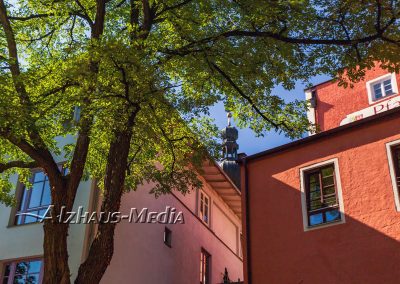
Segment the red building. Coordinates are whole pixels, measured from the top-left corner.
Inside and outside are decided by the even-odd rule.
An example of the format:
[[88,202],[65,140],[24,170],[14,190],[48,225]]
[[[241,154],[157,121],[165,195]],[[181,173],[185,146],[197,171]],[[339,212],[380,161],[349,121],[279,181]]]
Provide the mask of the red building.
[[398,88],[400,76],[378,68],[368,71],[364,81],[355,84],[354,88],[342,88],[332,81],[323,83],[305,91],[313,107],[308,114],[309,119],[318,124],[321,132],[291,143],[247,157],[242,160],[243,225],[245,236],[245,278],[247,284],[280,283],[364,283],[400,283],[400,205],[399,200],[400,172],[400,114]]

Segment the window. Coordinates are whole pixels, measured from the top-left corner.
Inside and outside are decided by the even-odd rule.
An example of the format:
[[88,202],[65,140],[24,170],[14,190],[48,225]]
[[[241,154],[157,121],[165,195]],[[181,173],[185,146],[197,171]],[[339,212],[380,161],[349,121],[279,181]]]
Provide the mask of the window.
[[209,284],[211,283],[210,274],[210,266],[211,256],[208,252],[203,249],[201,250],[200,265],[200,284]]
[[397,94],[397,87],[395,74],[391,74],[387,74],[371,81],[367,82],[367,88],[369,96],[369,100],[371,104],[372,103],[376,101],[391,95]]
[[30,181],[33,187],[27,188],[24,184],[23,186],[20,204],[17,212],[16,216],[15,225],[26,224],[31,223],[39,221],[37,217],[31,216],[34,215],[43,216],[51,203],[50,184],[47,175],[42,171],[33,172],[33,174]]
[[342,196],[341,195],[341,188],[338,171],[338,166],[337,159],[328,161],[309,167],[301,169],[302,185],[302,196],[303,218],[305,230],[322,225],[336,223],[343,223],[344,221]]
[[208,225],[209,225],[209,218],[210,208],[209,210],[210,204],[210,200],[208,196],[202,191],[200,191],[200,206],[199,211],[201,220]]
[[42,282],[43,270],[43,265],[42,260],[38,259],[33,260],[26,260],[14,262],[9,263],[5,265],[4,270],[2,281],[3,284],[11,284],[15,283],[22,284],[38,284]]
[[76,106],[71,109],[71,111],[70,116],[66,118],[63,122],[63,127],[66,129],[68,129],[75,125],[80,121],[81,112],[81,108],[80,106]]
[[169,247],[171,247],[172,239],[172,231],[166,227],[165,226],[164,235],[164,244],[168,246]]
[[[21,197],[15,220],[16,225],[38,222],[40,218],[34,216],[43,216],[46,212],[51,202],[50,184],[47,175],[41,170],[34,170],[30,182],[32,184],[31,188],[27,188],[24,184],[22,190]],[[60,165],[60,170],[63,170],[63,174],[66,174],[67,170]]]
[[400,211],[400,203],[399,199],[400,191],[400,140],[398,140],[386,144],[389,164],[390,173],[392,182],[392,184],[394,195],[395,204],[397,211]]
[[334,172],[334,165],[330,165],[311,171],[306,174],[306,187],[308,218],[308,222],[309,226],[312,226],[335,221],[340,220],[340,215]]
[[398,190],[400,187],[400,145],[396,145],[398,146],[392,147],[392,153],[394,169],[396,179],[396,183]]

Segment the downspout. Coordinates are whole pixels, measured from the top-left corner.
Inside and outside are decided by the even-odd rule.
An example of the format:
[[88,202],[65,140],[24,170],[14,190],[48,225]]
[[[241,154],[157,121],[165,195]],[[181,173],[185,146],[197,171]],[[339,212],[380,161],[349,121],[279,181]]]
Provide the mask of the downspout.
[[250,237],[250,222],[249,213],[250,215],[249,197],[248,182],[249,184],[248,178],[248,174],[247,161],[245,157],[242,161],[243,161],[244,171],[244,183],[245,199],[246,213],[245,211],[246,229],[246,249],[247,263],[246,261],[247,267],[247,273],[248,283],[246,284],[251,284],[252,282],[251,265],[251,258]]

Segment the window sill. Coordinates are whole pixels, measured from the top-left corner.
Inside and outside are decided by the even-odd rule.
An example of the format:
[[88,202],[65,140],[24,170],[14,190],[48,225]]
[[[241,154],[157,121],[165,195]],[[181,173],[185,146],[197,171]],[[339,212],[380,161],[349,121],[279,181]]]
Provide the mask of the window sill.
[[23,227],[32,225],[36,225],[40,224],[42,225],[45,223],[37,222],[32,222],[32,223],[16,224],[7,225],[8,230],[10,228]]
[[344,224],[345,222],[344,217],[343,219],[335,221],[333,221],[316,225],[311,226],[307,226],[304,230],[306,233],[306,231],[310,231],[323,228],[330,227],[335,225]]
[[370,101],[370,103],[368,104],[372,105],[377,104],[395,96],[400,95],[397,93],[392,93],[394,94],[387,95],[375,100]]

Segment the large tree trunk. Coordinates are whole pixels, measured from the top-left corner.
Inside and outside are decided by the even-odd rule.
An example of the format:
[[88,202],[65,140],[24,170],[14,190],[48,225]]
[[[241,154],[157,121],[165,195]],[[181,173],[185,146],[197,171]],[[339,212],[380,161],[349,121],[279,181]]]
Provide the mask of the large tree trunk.
[[[124,186],[125,178],[128,162],[128,157],[130,146],[134,121],[139,108],[137,108],[130,116],[126,125],[126,129],[122,131],[116,131],[113,141],[111,142],[108,154],[106,173],[104,180],[104,195],[101,210],[107,216],[113,212],[119,211]],[[100,222],[98,228],[96,236],[91,244],[88,256],[84,263],[80,266],[77,277],[75,281],[76,284],[88,284],[99,283],[110,263],[114,250],[114,234],[116,223],[105,222]]]
[[64,207],[66,211],[72,211],[73,201],[68,203],[67,196],[67,184],[65,178],[57,179],[54,178],[53,174],[48,174],[51,186],[52,186],[51,193],[52,202],[53,206],[50,213],[51,215],[51,219],[46,219],[44,223],[44,239],[43,243],[44,257],[44,269],[43,284],[70,284],[70,271],[68,263],[68,250],[67,243],[69,224],[63,220],[66,216],[57,217],[61,212],[61,208]]
[[53,283],[61,284],[70,283],[70,272],[68,264],[67,238],[68,234],[68,224],[59,224],[46,220],[44,227],[44,268],[45,270],[43,282],[45,284],[55,284]]

